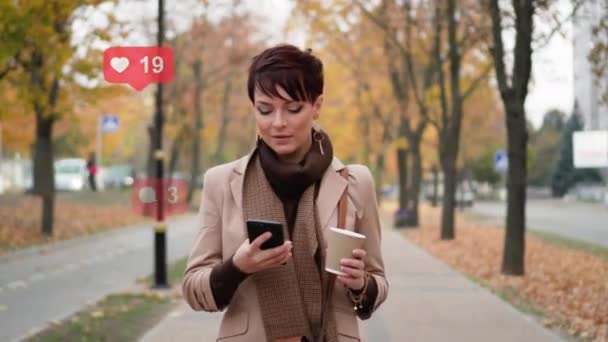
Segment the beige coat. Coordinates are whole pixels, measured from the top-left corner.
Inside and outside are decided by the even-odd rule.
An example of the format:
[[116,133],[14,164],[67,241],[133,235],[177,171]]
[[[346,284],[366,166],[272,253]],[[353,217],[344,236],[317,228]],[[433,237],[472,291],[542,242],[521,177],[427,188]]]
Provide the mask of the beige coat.
[[[210,272],[215,265],[224,261],[231,257],[247,236],[241,208],[242,188],[245,170],[252,153],[240,159],[209,169],[204,176],[202,197],[198,221],[198,236],[194,242],[185,272],[182,287],[185,299],[194,310],[213,312],[220,310],[215,303],[209,281]],[[385,300],[388,293],[388,283],[386,279],[381,251],[381,232],[373,179],[368,168],[361,165],[349,165],[348,194],[348,206],[346,224],[346,229],[357,231],[367,236],[365,247],[367,254],[365,261],[367,270],[376,280],[378,287],[378,295],[374,308],[374,312]],[[266,341],[255,285],[250,277],[241,283],[225,312],[219,330],[218,341]],[[337,204],[347,185],[347,181],[337,173],[345,166],[335,157],[322,177],[317,202],[318,217],[324,230],[337,224]],[[360,341],[357,317],[345,288],[336,281],[333,297],[339,341]]]

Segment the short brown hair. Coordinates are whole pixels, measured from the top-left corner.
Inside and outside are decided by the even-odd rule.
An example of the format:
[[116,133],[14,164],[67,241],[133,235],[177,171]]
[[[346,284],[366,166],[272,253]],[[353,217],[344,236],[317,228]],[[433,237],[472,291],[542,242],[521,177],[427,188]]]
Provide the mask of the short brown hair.
[[249,69],[248,88],[248,94],[252,104],[254,101],[254,94],[256,87],[265,94],[272,97],[279,97],[286,101],[276,90],[277,85],[283,88],[292,99],[312,103],[323,93],[324,78],[323,75],[323,65],[320,59],[313,55],[310,49],[303,51],[293,45],[285,44],[281,44],[266,50],[254,57],[251,65]]

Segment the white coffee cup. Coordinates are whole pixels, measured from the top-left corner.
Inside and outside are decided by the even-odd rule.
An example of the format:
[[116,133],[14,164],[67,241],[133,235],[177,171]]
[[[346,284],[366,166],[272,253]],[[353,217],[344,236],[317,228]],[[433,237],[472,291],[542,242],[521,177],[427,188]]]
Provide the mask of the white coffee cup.
[[338,275],[345,276],[346,274],[340,271],[341,265],[341,260],[345,258],[353,258],[352,251],[356,249],[362,249],[366,238],[364,235],[349,230],[338,228],[330,227],[326,235],[327,245],[327,249],[325,271]]

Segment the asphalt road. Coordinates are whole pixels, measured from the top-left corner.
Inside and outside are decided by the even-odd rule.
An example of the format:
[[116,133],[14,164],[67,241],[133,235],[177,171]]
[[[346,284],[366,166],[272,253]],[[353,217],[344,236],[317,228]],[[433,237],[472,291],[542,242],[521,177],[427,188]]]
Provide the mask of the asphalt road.
[[[44,328],[50,321],[63,319],[87,305],[95,302],[109,294],[125,290],[133,286],[137,279],[153,273],[153,257],[154,235],[151,224],[143,224],[87,238],[80,239],[41,248],[35,248],[0,258],[0,341],[13,341],[21,339]],[[168,262],[173,262],[187,255],[194,240],[197,231],[194,214],[170,219],[167,232]]]
[[[566,202],[562,200],[545,199],[543,200],[529,200],[526,206],[527,226],[531,230],[554,233],[570,239],[582,241],[602,246],[608,247],[608,209],[605,205],[575,202]],[[505,222],[506,202],[476,202],[473,208],[466,209],[482,216],[484,220],[504,226]]]

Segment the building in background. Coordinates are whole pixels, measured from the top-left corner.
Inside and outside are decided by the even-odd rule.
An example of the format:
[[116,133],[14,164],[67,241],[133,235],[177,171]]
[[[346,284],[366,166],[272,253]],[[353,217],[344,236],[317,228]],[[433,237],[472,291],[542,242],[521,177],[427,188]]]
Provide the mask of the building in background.
[[608,130],[608,104],[602,101],[602,95],[608,91],[608,76],[599,77],[593,73],[592,66],[588,57],[591,50],[596,42],[593,36],[593,29],[599,22],[601,17],[607,15],[608,7],[604,0],[593,0],[589,1],[585,1],[574,18],[573,26],[574,52],[574,97],[584,121],[585,126],[585,130]]
[[[588,57],[589,53],[597,43],[597,39],[593,34],[593,30],[598,24],[602,17],[608,16],[608,2],[604,0],[590,0],[584,1],[574,17],[573,24],[573,38],[574,96],[576,109],[582,117],[584,122],[584,130],[589,131],[608,131],[608,102],[606,98],[608,93],[608,75],[599,76],[593,72],[593,66]],[[604,201],[608,205],[608,167],[598,169],[604,180]]]
[[604,0],[590,0],[583,3],[574,18],[573,25],[573,40],[574,88],[575,103],[577,103],[579,112],[583,118],[585,130],[608,130],[608,103],[602,101],[602,97],[608,90],[608,74],[600,78],[593,72],[591,63],[588,58],[589,53],[596,43],[592,30],[599,22],[601,17],[606,15],[608,10],[608,6]]

